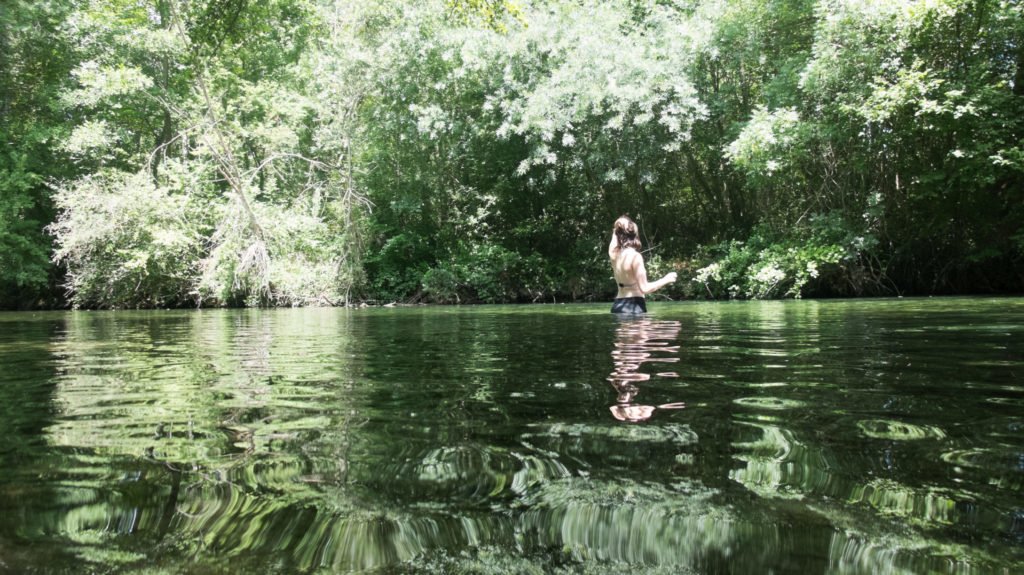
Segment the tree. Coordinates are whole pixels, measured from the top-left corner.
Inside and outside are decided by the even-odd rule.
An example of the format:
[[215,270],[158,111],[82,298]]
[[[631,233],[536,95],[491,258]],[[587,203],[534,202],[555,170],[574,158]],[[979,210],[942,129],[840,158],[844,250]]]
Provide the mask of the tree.
[[377,168],[362,181],[377,207],[372,218],[379,238],[368,254],[368,274],[377,280],[371,289],[388,300],[426,292],[441,300],[510,300],[594,293],[596,268],[605,266],[593,240],[622,210],[633,209],[649,215],[648,231],[656,236],[660,209],[672,196],[655,190],[672,187],[681,149],[688,145],[692,123],[704,113],[685,72],[690,32],[680,12],[656,7],[642,25],[621,26],[632,17],[628,3],[597,3],[524,9],[526,26],[509,23],[504,32],[452,24],[436,4],[381,17],[392,24],[387,32],[366,36],[380,68],[373,68],[375,97],[364,105],[364,162]]
[[[76,69],[77,88],[68,95],[67,103],[82,119],[66,146],[92,168],[93,176],[65,182],[58,197],[61,214],[53,228],[58,244],[55,258],[68,266],[69,285],[77,305],[180,305],[186,302],[294,304],[335,301],[349,289],[339,262],[349,249],[336,232],[337,205],[355,201],[351,190],[342,192],[338,166],[317,157],[314,136],[321,109],[309,95],[308,55],[312,38],[321,32],[315,6],[302,0],[271,2],[253,8],[241,1],[187,3],[160,0],[152,11],[136,4],[84,6],[77,15],[84,62]],[[121,205],[126,201],[148,202],[152,195],[135,196],[142,173],[152,180],[148,187],[168,195],[150,208],[158,213],[152,222],[134,220],[115,230],[95,220],[120,221],[92,201],[98,197],[109,197],[107,205],[130,211],[139,205]],[[159,233],[157,222],[177,220],[174,250],[164,251],[167,235]],[[96,229],[110,230],[102,239],[88,236]],[[100,135],[92,138],[77,137],[80,133]],[[90,142],[78,150],[76,142]]]
[[55,160],[53,143],[65,131],[56,102],[72,61],[69,47],[60,35],[60,27],[70,8],[70,1],[29,2],[16,0],[0,7],[0,142],[4,143],[0,151],[0,307],[23,307],[51,303],[52,269],[49,262],[50,242],[43,229],[53,216],[46,179],[72,173]]

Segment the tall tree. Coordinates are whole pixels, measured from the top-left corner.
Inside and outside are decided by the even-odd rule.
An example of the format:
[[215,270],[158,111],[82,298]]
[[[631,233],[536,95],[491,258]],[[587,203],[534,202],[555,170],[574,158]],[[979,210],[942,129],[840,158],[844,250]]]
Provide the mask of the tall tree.
[[314,4],[300,0],[283,0],[251,6],[243,1],[183,2],[159,0],[152,5],[106,3],[83,6],[75,16],[83,62],[76,70],[77,86],[64,99],[80,120],[65,147],[91,168],[89,177],[64,182],[57,197],[61,213],[53,228],[58,244],[56,258],[68,266],[68,281],[77,305],[175,305],[185,303],[306,303],[335,300],[348,289],[338,262],[348,249],[335,232],[335,204],[352,201],[352,194],[341,193],[338,166],[317,156],[313,135],[322,109],[309,95],[311,41],[323,32]]
[[53,216],[47,179],[70,175],[74,172],[55,160],[55,143],[66,129],[57,102],[73,60],[69,45],[63,39],[60,28],[71,7],[71,2],[55,0],[40,2],[15,0],[0,5],[0,140],[3,144],[0,148],[0,307],[25,307],[37,305],[52,305],[54,277],[49,260],[51,244],[43,229]]

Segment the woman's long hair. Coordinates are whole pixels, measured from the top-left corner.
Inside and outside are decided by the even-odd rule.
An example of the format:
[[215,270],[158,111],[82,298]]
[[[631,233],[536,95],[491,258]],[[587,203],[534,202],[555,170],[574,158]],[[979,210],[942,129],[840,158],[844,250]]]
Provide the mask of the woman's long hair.
[[623,215],[614,223],[614,231],[619,249],[632,248],[639,251],[641,247],[641,243],[637,224],[627,215]]

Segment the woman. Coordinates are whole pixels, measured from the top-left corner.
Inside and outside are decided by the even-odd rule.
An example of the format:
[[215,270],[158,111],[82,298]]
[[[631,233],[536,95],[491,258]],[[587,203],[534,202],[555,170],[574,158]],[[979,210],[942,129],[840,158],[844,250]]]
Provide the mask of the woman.
[[646,313],[645,294],[653,292],[676,280],[676,272],[671,272],[653,283],[648,283],[643,257],[639,250],[641,246],[637,224],[625,214],[615,221],[608,253],[612,262],[613,274],[618,284],[618,292],[612,306],[612,313]]

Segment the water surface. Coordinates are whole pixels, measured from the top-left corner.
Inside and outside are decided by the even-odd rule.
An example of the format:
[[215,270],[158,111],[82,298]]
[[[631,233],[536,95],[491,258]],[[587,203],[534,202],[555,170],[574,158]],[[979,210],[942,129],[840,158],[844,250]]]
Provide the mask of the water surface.
[[654,303],[645,319],[616,319],[601,305],[0,314],[0,572],[201,573],[453,572],[482,573],[1013,573],[1024,569],[1024,299],[948,299],[718,303]]

